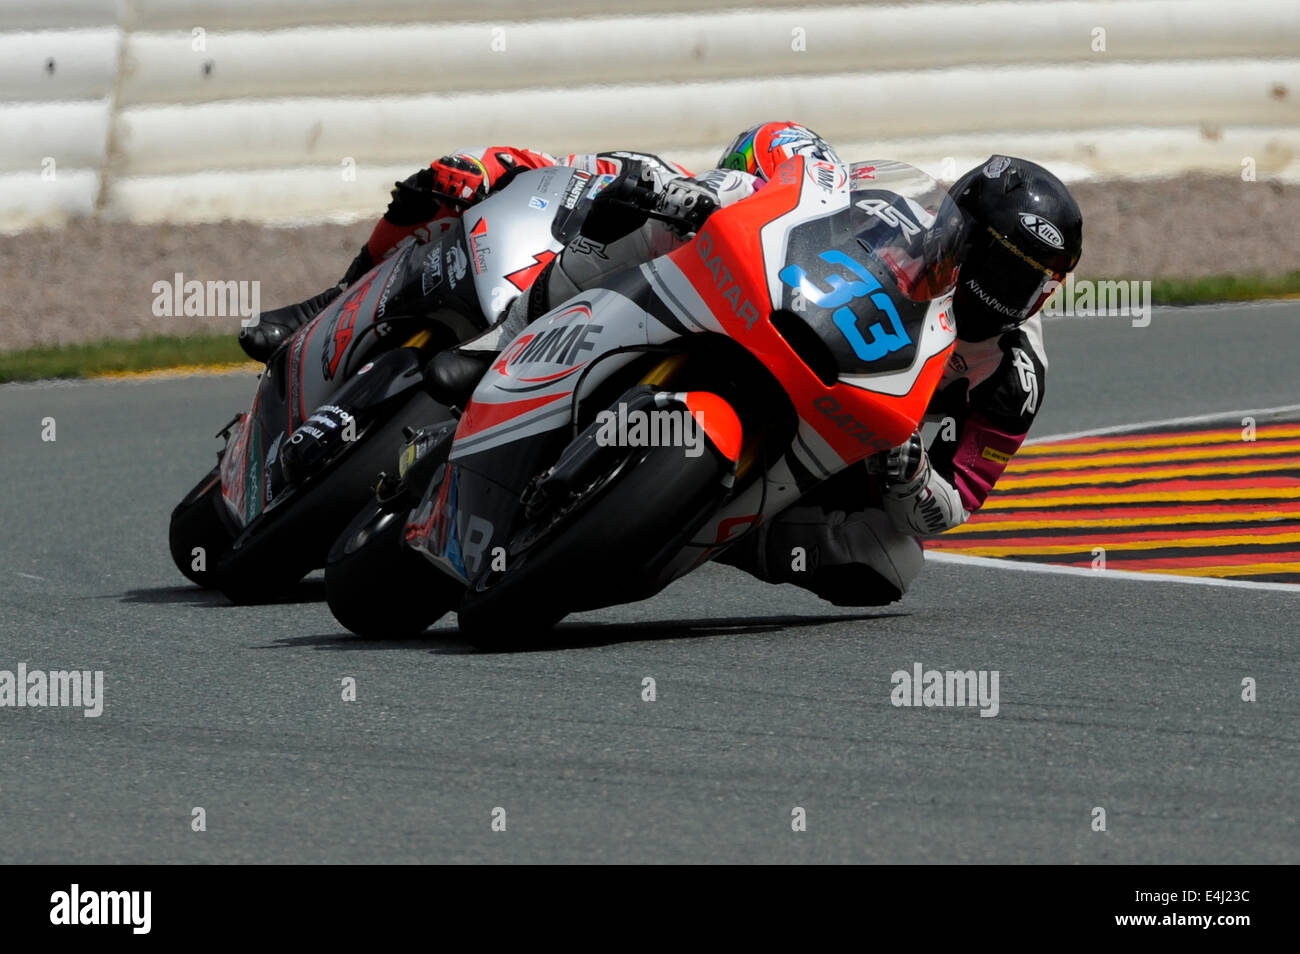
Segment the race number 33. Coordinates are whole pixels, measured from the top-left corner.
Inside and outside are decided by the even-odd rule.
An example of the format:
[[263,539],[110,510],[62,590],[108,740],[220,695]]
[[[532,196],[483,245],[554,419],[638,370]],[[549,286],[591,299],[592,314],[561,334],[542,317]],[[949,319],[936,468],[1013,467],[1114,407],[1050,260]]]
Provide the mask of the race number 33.
[[[779,278],[788,286],[798,291],[811,303],[821,308],[834,309],[832,319],[859,358],[865,361],[875,361],[910,344],[911,340],[904,329],[896,308],[878,280],[861,264],[839,250],[832,249],[821,252],[818,257],[830,264],[846,269],[855,277],[851,278],[834,271],[821,280],[830,288],[824,288],[810,278],[800,265],[792,263],[780,270]],[[888,332],[881,321],[871,323],[867,329],[868,338],[859,327],[859,318],[848,305],[852,300],[866,298],[890,321]]]

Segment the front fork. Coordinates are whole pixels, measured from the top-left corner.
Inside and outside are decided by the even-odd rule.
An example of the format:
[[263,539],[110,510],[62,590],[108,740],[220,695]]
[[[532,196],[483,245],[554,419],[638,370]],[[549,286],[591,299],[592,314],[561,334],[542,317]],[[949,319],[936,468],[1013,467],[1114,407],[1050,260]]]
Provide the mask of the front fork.
[[[646,373],[640,380],[640,384],[656,388],[664,388],[671,387],[681,380],[686,369],[690,362],[690,356],[683,352],[678,352],[664,358]],[[761,457],[763,433],[761,428],[750,426],[744,428],[743,439],[734,479],[741,483]]]

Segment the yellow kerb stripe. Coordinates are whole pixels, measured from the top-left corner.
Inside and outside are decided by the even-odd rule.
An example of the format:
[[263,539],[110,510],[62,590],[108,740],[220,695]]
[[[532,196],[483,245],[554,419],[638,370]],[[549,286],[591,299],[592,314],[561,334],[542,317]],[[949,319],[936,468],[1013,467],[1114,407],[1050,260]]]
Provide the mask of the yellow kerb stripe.
[[1168,516],[1148,516],[1113,518],[1064,518],[1044,520],[974,521],[946,531],[945,535],[968,533],[1002,533],[1008,531],[1057,528],[1064,529],[1091,527],[1120,527],[1260,521],[1288,521],[1300,524],[1300,514],[1275,511],[1250,511],[1246,512],[1200,513],[1181,513]]
[[1263,461],[1241,464],[1173,468],[1156,472],[1148,470],[1127,470],[1112,474],[1098,475],[1077,474],[1073,475],[1021,478],[1012,476],[1002,478],[997,485],[1000,490],[1009,490],[1022,488],[1060,486],[1085,483],[1099,484],[1118,483],[1136,480],[1150,482],[1192,476],[1250,474],[1268,471],[1300,470],[1300,462],[1292,461]]
[[138,371],[108,371],[86,375],[89,379],[134,379],[165,378],[259,372],[265,367],[255,361],[240,362],[184,365],[169,368]]
[[[1181,433],[1129,437],[1117,436],[1109,440],[1090,442],[1086,439],[1028,445],[1020,449],[1019,456],[1040,456],[1071,452],[1077,450],[1089,452],[1101,450],[1146,448],[1215,443],[1253,443],[1242,441],[1242,428],[1235,428],[1192,435]],[[1256,443],[1270,440],[1300,436],[1300,426],[1290,426],[1276,427],[1265,425],[1256,429]]]
[[953,548],[952,552],[981,556],[996,557],[1014,555],[1051,555],[1084,552],[1095,546],[1103,546],[1111,553],[1124,553],[1132,551],[1173,548],[1199,548],[1253,544],[1257,545],[1300,542],[1300,532],[1292,534],[1280,534],[1261,538],[1251,534],[1220,536],[1204,536],[1162,540],[1149,540],[1126,542],[1108,542],[1104,536],[1081,537],[1075,544],[1019,545],[996,545]]
[[1075,458],[1062,461],[1037,460],[1021,461],[1018,457],[1008,470],[1008,474],[1036,471],[1049,471],[1074,470],[1134,464],[1158,464],[1197,459],[1222,459],[1243,457],[1274,456],[1300,451],[1300,443],[1273,444],[1239,443],[1211,448],[1207,446],[1184,450],[1173,450],[1157,456],[1134,454],[1117,454]]
[[1148,568],[1137,572],[1170,573],[1180,575],[1222,577],[1265,575],[1272,574],[1293,574],[1297,576],[1296,582],[1300,585],[1300,564],[1290,563],[1260,563],[1254,564],[1215,566],[1201,566],[1185,568]]
[[1024,509],[1049,509],[1055,506],[1108,505],[1131,503],[1163,502],[1222,501],[1270,499],[1287,499],[1300,498],[1300,486],[1293,488],[1278,488],[1132,493],[1084,495],[1034,495],[1024,498],[1004,497],[991,497],[982,509],[986,511]]

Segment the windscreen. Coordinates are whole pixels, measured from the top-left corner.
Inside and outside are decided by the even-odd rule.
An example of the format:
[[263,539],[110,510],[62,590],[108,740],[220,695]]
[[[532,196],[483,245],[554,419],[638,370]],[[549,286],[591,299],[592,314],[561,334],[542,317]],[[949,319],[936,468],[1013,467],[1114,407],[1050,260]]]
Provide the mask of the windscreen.
[[852,164],[850,168],[852,215],[852,226],[858,242],[893,273],[901,293],[915,301],[929,301],[954,289],[963,227],[962,215],[946,191],[929,175],[908,164],[891,160],[876,160]]

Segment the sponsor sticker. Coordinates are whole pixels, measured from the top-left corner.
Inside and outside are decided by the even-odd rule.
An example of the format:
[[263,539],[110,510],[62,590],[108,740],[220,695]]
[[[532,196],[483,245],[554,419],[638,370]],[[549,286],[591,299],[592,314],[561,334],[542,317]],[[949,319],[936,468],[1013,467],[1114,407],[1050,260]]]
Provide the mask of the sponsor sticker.
[[607,261],[606,244],[598,242],[580,234],[569,243],[567,248],[574,253],[592,256]]
[[1045,218],[1033,213],[1022,212],[1018,215],[1020,223],[1025,230],[1044,243],[1053,248],[1059,250],[1064,250],[1063,235],[1057,227]]
[[991,447],[986,446],[982,448],[981,457],[987,460],[1005,464],[1011,460],[1011,455]]
[[476,274],[482,274],[486,266],[486,257],[491,250],[487,243],[488,226],[485,218],[474,225],[469,234],[469,241]]
[[421,282],[422,294],[426,295],[441,284],[443,279],[442,250],[440,246],[436,245],[428,251],[421,273]]
[[572,177],[566,187],[565,197],[563,201],[563,208],[572,210],[579,200],[588,182],[591,178],[591,173],[581,170],[574,170]]
[[993,156],[983,169],[983,174],[989,178],[997,178],[1003,174],[1011,165],[1011,159],[1005,156]]
[[602,174],[596,177],[587,194],[589,198],[594,198],[617,177],[612,174]]
[[847,180],[847,175],[844,167],[835,163],[820,160],[807,163],[806,169],[808,177],[817,185],[828,192],[833,191],[843,186]]
[[347,294],[338,313],[334,317],[332,325],[327,329],[326,340],[321,352],[322,377],[331,381],[338,369],[339,364],[352,339],[357,315],[373,281],[372,277]]
[[447,252],[445,256],[446,272],[449,285],[453,290],[459,281],[464,278],[467,270],[467,257],[460,245],[453,245]]

